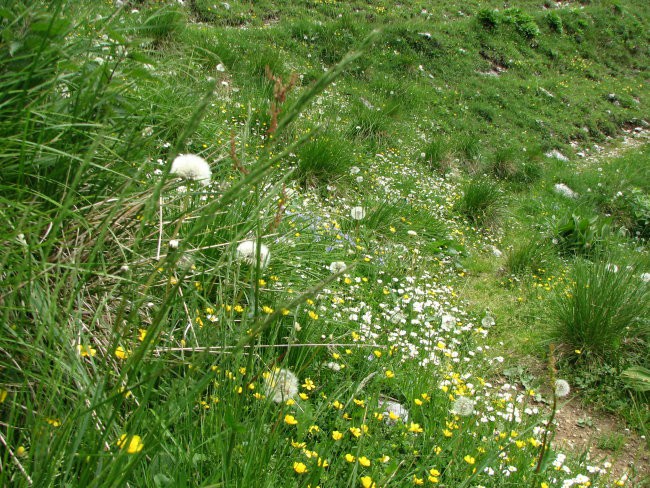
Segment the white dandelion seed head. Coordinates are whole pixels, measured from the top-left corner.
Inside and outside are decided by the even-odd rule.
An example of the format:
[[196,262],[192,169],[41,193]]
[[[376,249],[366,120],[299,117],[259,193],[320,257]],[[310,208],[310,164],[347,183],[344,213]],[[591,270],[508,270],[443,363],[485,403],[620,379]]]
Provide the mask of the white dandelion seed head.
[[650,273],[646,273],[648,272],[641,274],[640,278],[641,278],[642,281],[646,283],[650,282]]
[[[257,263],[258,247],[256,241],[248,240],[239,244],[236,251],[237,257],[239,260],[254,267]],[[267,267],[271,257],[270,252],[267,246],[261,243],[259,250],[259,258],[261,270]]]
[[362,220],[365,216],[366,213],[364,208],[360,206],[356,206],[352,208],[350,212],[350,216],[355,220]]
[[179,240],[175,239],[173,239],[169,241],[168,245],[170,249],[177,249],[179,245]]
[[495,321],[493,317],[489,315],[486,315],[481,321],[481,325],[484,327],[488,328],[493,326],[494,324],[495,326]]
[[296,396],[298,392],[299,384],[299,380],[290,370],[277,368],[264,378],[264,388],[267,395],[276,403],[282,403]]
[[565,397],[570,393],[570,386],[568,382],[563,379],[559,379],[555,381],[555,395],[560,398]]
[[211,177],[211,172],[209,164],[204,159],[199,156],[190,154],[180,154],[173,160],[170,173],[185,179],[197,181],[203,185],[209,185]]
[[455,401],[452,407],[452,413],[459,416],[470,416],[474,412],[475,402],[468,398],[463,396],[459,396]]
[[360,168],[356,166],[352,166],[350,169],[350,174],[353,175],[358,174],[360,172]]
[[330,264],[329,269],[333,274],[337,274],[342,272],[346,270],[347,269],[347,265],[342,261],[335,261]]

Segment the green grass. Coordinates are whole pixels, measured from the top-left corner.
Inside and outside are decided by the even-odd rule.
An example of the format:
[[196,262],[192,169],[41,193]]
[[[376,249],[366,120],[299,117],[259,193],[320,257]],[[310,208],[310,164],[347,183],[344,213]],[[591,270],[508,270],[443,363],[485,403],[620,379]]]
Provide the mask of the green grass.
[[[559,366],[584,398],[625,417],[641,433],[647,420],[647,397],[628,388],[623,371],[643,362],[647,323],[625,321],[634,331],[621,332],[622,313],[640,309],[646,288],[637,278],[650,270],[647,251],[647,145],[599,166],[576,163],[576,153],[640,123],[647,102],[648,8],[645,2],[598,2],[546,10],[529,0],[507,11],[497,2],[442,2],[434,9],[419,2],[196,2],[144,2],[122,6],[93,2],[14,2],[1,8],[3,31],[0,55],[0,195],[3,230],[0,357],[0,433],[3,486],[419,486],[560,486],[567,477],[588,472],[593,486],[611,486],[614,474],[591,475],[583,458],[567,454],[571,475],[552,466],[560,451],[541,448],[546,412],[512,416],[530,406],[529,398],[503,386],[502,375],[514,385],[544,389],[545,375],[532,378],[526,367],[544,357],[554,316],[550,312],[551,297],[576,287],[569,275],[617,262],[621,271],[588,289],[610,305],[612,313],[578,303],[581,312],[600,310],[579,337],[560,337],[567,347],[585,349],[581,357],[560,356]],[[199,154],[212,170],[210,186],[169,176],[171,163],[178,154]],[[611,234],[575,226],[562,234],[572,252],[550,253],[565,217],[576,214],[612,224]],[[278,367],[296,376],[287,401],[273,401]],[[243,260],[237,246],[251,240],[268,247],[270,258]],[[599,253],[581,253],[596,261],[586,269],[573,255],[597,240]],[[580,197],[568,200],[552,191],[554,183],[567,183]],[[566,164],[541,157],[548,149],[559,149],[572,159]],[[392,398],[410,418],[392,419],[386,400]],[[474,403],[466,417],[452,411],[461,396]],[[622,266],[634,257],[637,268],[629,275]],[[607,358],[605,366],[586,361],[587,356]],[[350,210],[359,205],[366,215],[356,220]]]
[[567,291],[562,291],[554,304],[553,315],[556,320],[557,326],[552,337],[570,349],[579,350],[587,356],[592,355],[596,361],[608,360],[616,362],[622,360],[621,350],[625,341],[631,345],[625,348],[637,354],[647,348],[647,327],[644,317],[648,301],[648,288],[641,283],[638,271],[633,267],[628,268],[614,263],[578,263],[575,267],[571,285]]

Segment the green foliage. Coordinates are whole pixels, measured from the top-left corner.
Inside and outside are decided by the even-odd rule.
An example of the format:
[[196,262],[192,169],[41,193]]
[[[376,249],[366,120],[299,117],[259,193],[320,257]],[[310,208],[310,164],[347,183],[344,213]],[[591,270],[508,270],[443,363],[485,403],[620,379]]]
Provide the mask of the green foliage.
[[618,209],[621,213],[619,216],[623,221],[632,236],[646,239],[650,238],[650,196],[646,193],[637,188],[630,188],[624,195]]
[[421,153],[424,162],[430,169],[438,171],[444,170],[449,156],[449,148],[447,140],[443,137],[437,136],[432,139],[423,149]]
[[351,166],[352,156],[349,144],[336,133],[330,132],[318,136],[298,149],[297,154],[298,161],[294,176],[303,184],[311,186],[324,185],[331,183],[345,176]]
[[488,225],[495,223],[502,209],[503,201],[503,195],[498,185],[485,178],[478,178],[468,182],[463,188],[463,195],[457,204],[458,211],[475,224]]
[[650,287],[640,285],[637,271],[608,263],[576,262],[570,289],[560,291],[552,304],[551,317],[554,325],[552,338],[572,350],[579,350],[587,359],[591,355],[595,361],[604,359],[614,364],[622,364],[629,355],[641,351],[647,351],[647,326],[643,322],[650,306]]
[[508,273],[520,277],[530,274],[537,274],[546,268],[550,257],[550,250],[547,244],[538,239],[534,239],[515,246],[506,253],[505,267]]
[[559,34],[563,34],[563,24],[561,16],[555,12],[550,12],[545,17],[546,21],[551,29],[555,32]]
[[390,134],[389,127],[391,122],[383,111],[359,105],[357,111],[356,109],[347,132],[349,136],[368,143],[374,147],[378,147],[387,142]]
[[646,392],[650,391],[650,370],[641,366],[635,366],[625,369],[621,374],[621,376],[626,385],[631,389],[638,392]]
[[[372,476],[376,485],[416,486],[440,469],[440,483],[458,488],[531,484],[529,462],[540,452],[531,444],[517,446],[511,432],[526,440],[544,418],[536,414],[503,423],[526,404],[490,386],[501,368],[478,325],[486,310],[464,311],[471,275],[498,265],[492,257],[466,271],[457,260],[464,250],[502,244],[489,229],[474,229],[455,209],[475,224],[491,224],[500,207],[508,208],[518,240],[533,242],[529,231],[565,205],[545,193],[549,179],[533,153],[503,155],[493,173],[505,181],[527,186],[531,196],[522,218],[515,202],[501,201],[497,187],[483,191],[478,180],[469,183],[456,209],[463,174],[444,179],[416,163],[423,151],[427,165],[444,168],[450,156],[461,159],[460,170],[483,171],[481,150],[496,147],[563,147],[617,134],[622,123],[642,117],[647,17],[636,0],[617,13],[606,4],[558,10],[566,32],[581,24],[579,35],[534,31],[543,14],[497,13],[495,0],[481,6],[494,15],[478,15],[488,32],[476,27],[464,4],[442,3],[436,16],[416,2],[291,2],[133,1],[118,10],[112,1],[7,2],[0,9],[0,127],[3,290],[0,301],[1,486],[360,486],[360,476]],[[508,323],[521,347],[521,331],[534,328],[546,302],[528,300],[523,279],[519,302],[493,280],[487,277],[509,305],[490,311],[499,323]],[[210,186],[166,175],[177,153],[202,155],[213,173]],[[276,367],[293,370],[300,382],[294,405],[273,402],[265,379]],[[287,80],[294,71],[300,80],[278,110],[278,131],[269,135],[269,101],[277,101],[265,67]],[[543,263],[543,253],[531,244],[514,248],[508,267],[531,271]],[[270,246],[270,263],[244,260],[238,245],[251,240]],[[390,395],[409,411],[410,421],[389,422],[380,403]],[[636,212],[583,197],[579,204],[621,219]],[[476,399],[475,409],[467,418],[452,414],[451,394]],[[605,373],[622,384],[619,370],[607,365],[578,383],[591,391]],[[644,334],[624,339],[621,349],[635,349],[629,364],[642,364]],[[612,177],[584,177],[584,184],[617,193]],[[363,204],[365,218],[353,221],[348,209]],[[579,458],[567,456],[573,475],[584,469]],[[641,176],[628,185],[648,194]],[[120,438],[138,435],[130,452]],[[475,422],[488,409],[498,420]],[[517,471],[503,472],[503,454]],[[491,308],[492,293],[481,293],[485,307]],[[359,180],[349,173],[351,164],[360,165]],[[345,453],[371,462],[348,463]],[[320,138],[313,135],[315,126],[328,127]],[[541,97],[538,85],[556,95]],[[383,27],[383,36],[365,34]]]
[[610,226],[606,222],[602,222],[597,216],[589,217],[573,214],[559,224],[555,234],[560,252],[569,255],[590,255],[598,252],[601,248],[603,242],[610,233]]
[[487,29],[494,29],[499,25],[500,19],[498,11],[489,9],[481,9],[477,15],[477,19],[482,26]]
[[138,29],[140,35],[151,37],[157,40],[162,40],[178,33],[184,28],[186,20],[184,10],[176,6],[165,6],[147,12],[142,24]]
[[507,147],[499,149],[495,152],[493,161],[490,166],[491,173],[498,179],[523,184],[529,184],[539,179],[542,174],[542,167],[540,161],[540,152],[535,150],[525,151],[512,147]]

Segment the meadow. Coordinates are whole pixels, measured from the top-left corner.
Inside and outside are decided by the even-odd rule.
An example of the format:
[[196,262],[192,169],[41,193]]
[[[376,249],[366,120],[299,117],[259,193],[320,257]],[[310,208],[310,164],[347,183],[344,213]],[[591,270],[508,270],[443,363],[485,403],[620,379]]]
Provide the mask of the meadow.
[[[0,250],[0,486],[265,487],[643,487],[648,483],[650,360],[650,163],[649,126],[650,6],[645,0],[521,1],[510,7],[496,1],[345,1],[25,1],[0,2],[0,199],[2,246]],[[630,451],[624,437],[594,435],[593,449],[570,449],[556,441],[557,417],[569,406],[616,419],[641,446]]]

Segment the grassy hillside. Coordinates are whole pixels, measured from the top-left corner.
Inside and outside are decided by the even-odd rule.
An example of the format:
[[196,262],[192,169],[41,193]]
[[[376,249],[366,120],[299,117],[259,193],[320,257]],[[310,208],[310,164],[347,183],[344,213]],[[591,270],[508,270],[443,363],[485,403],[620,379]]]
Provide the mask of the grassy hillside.
[[644,486],[643,453],[612,452],[640,462],[624,469],[554,445],[554,417],[563,404],[584,402],[619,416],[636,433],[648,436],[650,260],[650,150],[647,141],[650,9],[646,1],[520,2],[506,9],[501,2],[362,2],[62,1],[17,1],[0,4],[0,156],[1,262],[0,409],[0,484],[10,486],[227,486],[374,487],[393,486],[489,487]]

